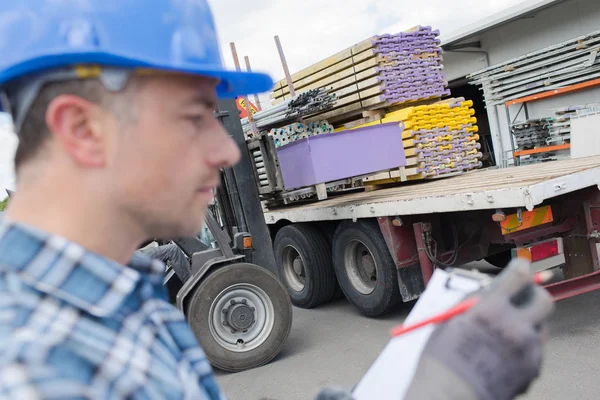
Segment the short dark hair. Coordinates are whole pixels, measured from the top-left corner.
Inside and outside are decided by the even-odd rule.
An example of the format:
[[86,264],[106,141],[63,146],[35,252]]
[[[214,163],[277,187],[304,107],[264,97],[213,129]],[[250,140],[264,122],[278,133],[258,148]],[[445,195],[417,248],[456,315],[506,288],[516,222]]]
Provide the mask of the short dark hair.
[[[133,99],[128,95],[121,101],[117,101],[117,97],[107,90],[98,79],[85,79],[83,80],[61,81],[48,83],[43,86],[28,111],[18,134],[19,140],[15,156],[15,173],[24,164],[34,158],[41,152],[50,136],[49,130],[46,124],[46,111],[52,100],[61,95],[71,94],[111,110],[120,121],[133,118]],[[127,84],[127,94],[136,93],[145,78],[133,74]]]
[[46,111],[52,100],[61,95],[70,94],[78,96],[95,103],[100,104],[102,101],[102,90],[101,83],[97,80],[83,80],[81,81],[70,81],[52,82],[43,86],[28,111],[21,128],[18,133],[19,141],[15,156],[15,170],[19,169],[19,167],[39,154],[50,135],[49,129],[46,124]]

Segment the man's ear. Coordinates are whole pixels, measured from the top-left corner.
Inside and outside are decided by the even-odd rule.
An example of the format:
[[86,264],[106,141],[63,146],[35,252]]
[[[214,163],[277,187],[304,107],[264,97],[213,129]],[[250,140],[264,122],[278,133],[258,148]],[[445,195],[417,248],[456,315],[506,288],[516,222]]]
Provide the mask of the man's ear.
[[83,167],[92,168],[100,168],[106,166],[106,145],[105,138],[100,131],[99,126],[94,119],[98,115],[96,105],[78,96],[72,95],[60,95],[51,101],[46,112],[46,124],[50,132],[62,146],[66,153],[72,157],[73,161]]

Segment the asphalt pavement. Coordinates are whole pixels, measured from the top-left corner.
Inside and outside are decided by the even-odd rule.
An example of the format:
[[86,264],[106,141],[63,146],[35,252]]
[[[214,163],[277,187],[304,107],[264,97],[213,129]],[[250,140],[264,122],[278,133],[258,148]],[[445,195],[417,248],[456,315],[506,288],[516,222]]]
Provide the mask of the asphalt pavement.
[[[281,354],[271,363],[263,367],[234,374],[217,372],[218,380],[231,400],[300,400],[313,399],[321,387],[339,385],[349,387],[356,383],[376,358],[387,342],[389,329],[402,322],[414,303],[401,306],[392,314],[380,319],[370,319],[362,316],[344,299],[312,310],[294,309],[294,323],[288,340]],[[600,290],[559,302],[556,311],[550,323],[550,338],[546,348],[546,357],[541,377],[536,381],[527,395],[521,398],[529,400],[600,399],[600,382],[597,375],[600,370]]]

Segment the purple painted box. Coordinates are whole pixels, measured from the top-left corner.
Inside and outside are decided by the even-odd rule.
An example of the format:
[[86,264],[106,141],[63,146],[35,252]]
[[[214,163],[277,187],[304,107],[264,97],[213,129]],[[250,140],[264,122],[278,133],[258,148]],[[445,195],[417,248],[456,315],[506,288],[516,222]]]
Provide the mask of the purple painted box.
[[392,122],[351,130],[314,136],[291,143],[277,149],[277,153],[284,183],[286,190],[294,189],[363,175],[406,166],[406,160],[402,140],[402,123]]

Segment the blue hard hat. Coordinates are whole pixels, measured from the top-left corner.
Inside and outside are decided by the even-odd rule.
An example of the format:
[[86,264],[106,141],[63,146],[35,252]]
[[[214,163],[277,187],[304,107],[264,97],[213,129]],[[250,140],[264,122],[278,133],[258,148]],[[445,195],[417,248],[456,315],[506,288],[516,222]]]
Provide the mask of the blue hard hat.
[[272,80],[267,74],[232,71],[224,67],[212,13],[206,0],[9,0],[0,2],[0,87],[14,80],[53,69],[87,64],[129,68],[155,69],[194,74],[217,78],[221,81],[217,89],[220,98],[233,98],[242,95],[268,91],[274,85]]

